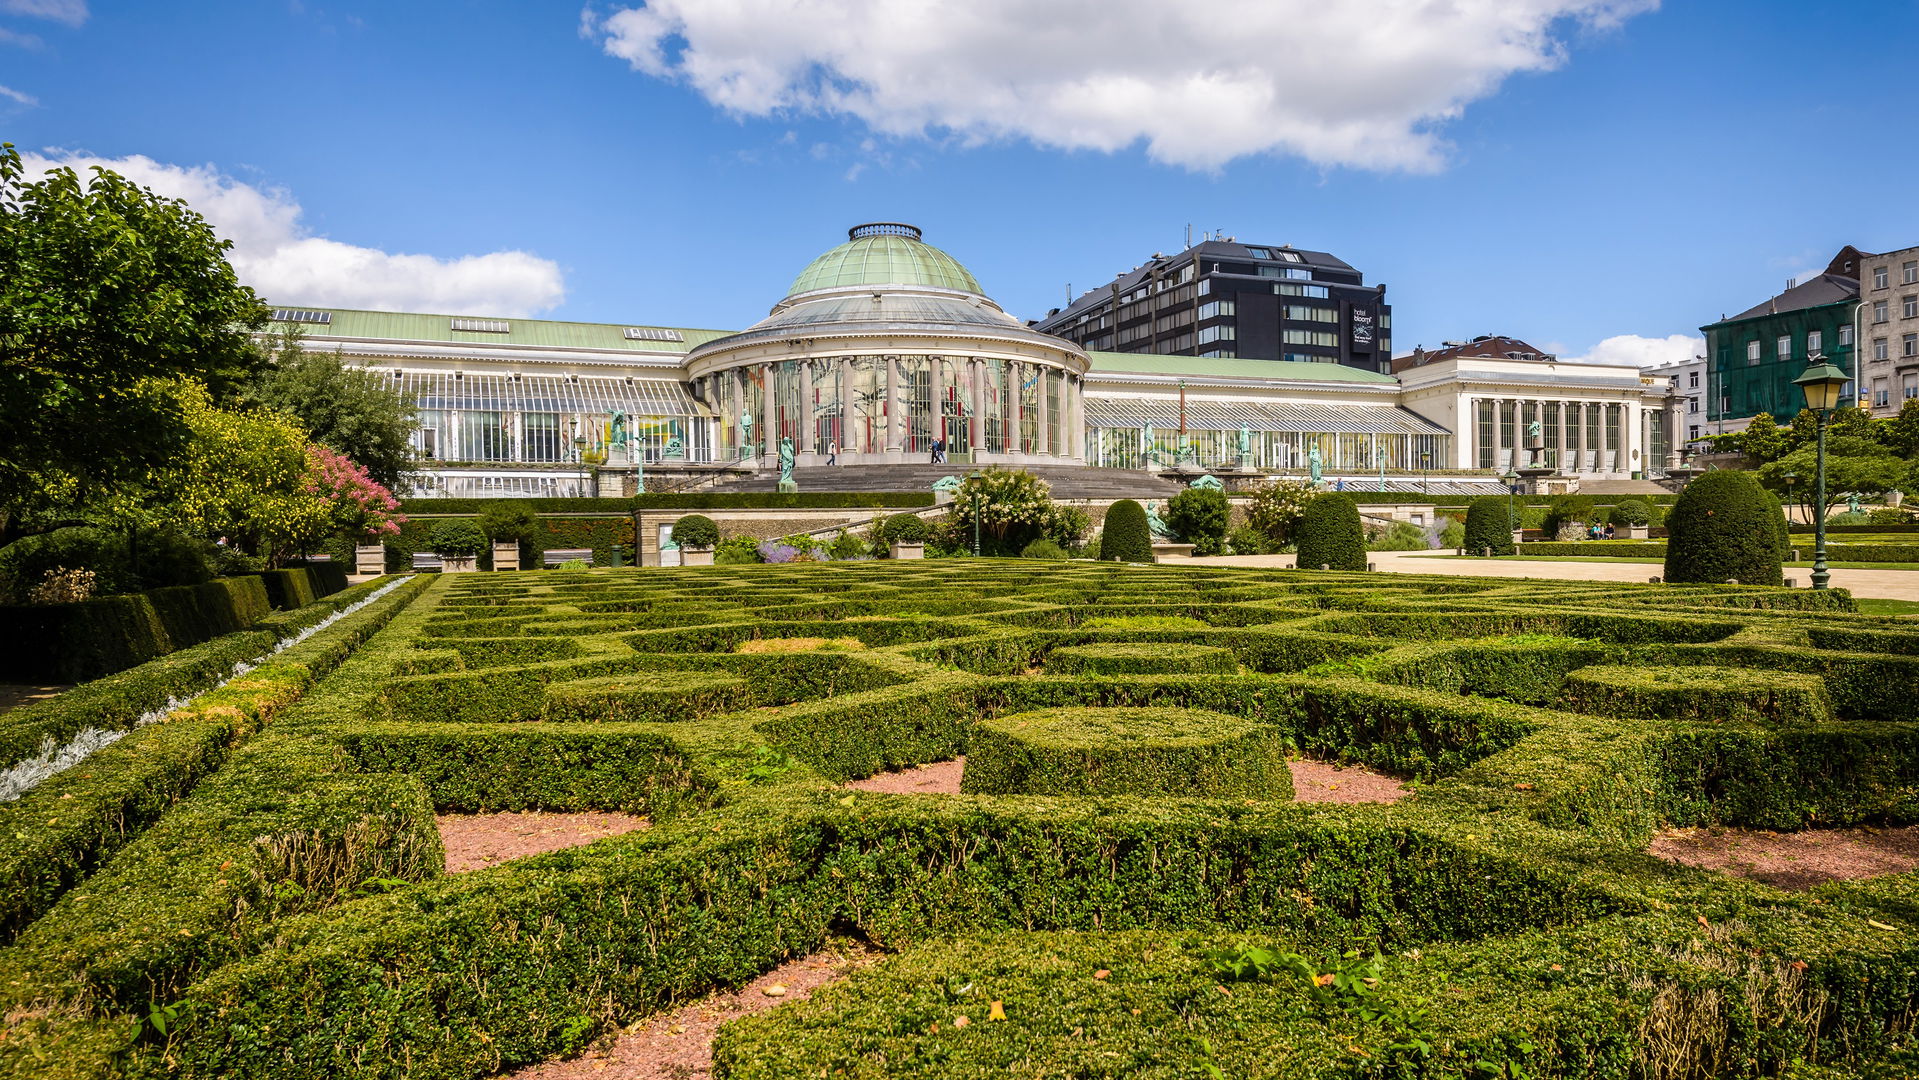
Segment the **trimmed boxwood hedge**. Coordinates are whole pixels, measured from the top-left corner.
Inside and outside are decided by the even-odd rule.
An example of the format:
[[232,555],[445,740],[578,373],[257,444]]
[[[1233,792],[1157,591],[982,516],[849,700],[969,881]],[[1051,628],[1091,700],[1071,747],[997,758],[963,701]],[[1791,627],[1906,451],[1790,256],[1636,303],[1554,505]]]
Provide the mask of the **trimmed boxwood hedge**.
[[1156,560],[1152,547],[1152,538],[1143,507],[1136,500],[1124,499],[1111,504],[1104,517],[1099,542],[1099,557],[1101,561],[1132,563],[1151,563]]
[[66,683],[97,678],[259,623],[271,612],[266,588],[258,575],[213,580],[199,585],[170,586],[145,593],[103,597],[71,604],[0,607],[0,638],[9,641],[9,648],[0,651],[0,678],[29,683]]
[[1089,795],[1290,798],[1293,791],[1283,741],[1253,721],[1203,709],[1080,707],[1023,712],[988,720],[975,732],[961,791],[980,794]]
[[1512,509],[1505,496],[1484,496],[1473,500],[1468,509],[1464,526],[1463,546],[1467,554],[1480,555],[1488,550],[1495,556],[1513,555],[1514,551]]
[[1783,579],[1781,565],[1786,543],[1785,522],[1777,500],[1750,473],[1728,470],[1709,471],[1691,482],[1680,495],[1667,519],[1668,538],[1664,578],[1670,582],[1725,582],[1732,579],[1744,584],[1779,585]]
[[1203,672],[1235,675],[1239,669],[1239,659],[1231,649],[1217,646],[1188,644],[1117,643],[1059,647],[1046,654],[1045,667],[1048,672],[1062,674],[1084,673],[1095,674],[1143,674]]
[[1323,566],[1336,571],[1362,571],[1366,569],[1365,537],[1356,506],[1351,499],[1341,494],[1324,493],[1308,501],[1294,530],[1297,553],[1297,566],[1302,569],[1318,569]]
[[[1852,613],[1849,597],[1754,587],[1537,582],[983,559],[417,579],[415,599],[114,855],[88,866],[0,955],[0,1004],[11,1016],[0,1069],[34,1075],[479,1078],[580,1049],[603,1034],[856,933],[898,954],[841,988],[722,1029],[714,1068],[722,1078],[852,1073],[971,1078],[1047,1070],[1089,1075],[1232,1074],[1645,1077],[1663,1060],[1712,1061],[1723,1075],[1896,1076],[1906,1067],[1905,1020],[1919,1004],[1919,874],[1796,894],[1652,859],[1642,849],[1661,826],[1919,823],[1919,649],[1901,620]],[[1361,763],[1416,783],[1393,805],[1299,804],[1277,786],[1174,787],[1156,764],[1154,795],[882,794],[840,786],[883,770],[967,758],[964,785],[991,781],[999,738],[1021,715],[1061,710],[1070,717],[1217,714],[1253,748],[1219,761],[1286,784],[1285,753]],[[1682,717],[1568,711],[1575,674],[1601,666],[1644,673],[1729,668],[1685,706],[1736,682],[1826,689],[1831,720],[1731,716],[1737,699]],[[644,812],[653,828],[458,876],[441,873],[434,814],[540,809]],[[1235,672],[1059,672],[1073,652],[1229,649]],[[209,722],[284,692],[291,667],[196,714]],[[195,730],[169,722],[120,743],[148,767],[193,748],[145,741]],[[620,712],[630,691],[672,703],[672,720]],[[176,1009],[166,1035],[133,1026],[158,1002]],[[1085,785],[1092,770],[1048,767],[1042,779]]]

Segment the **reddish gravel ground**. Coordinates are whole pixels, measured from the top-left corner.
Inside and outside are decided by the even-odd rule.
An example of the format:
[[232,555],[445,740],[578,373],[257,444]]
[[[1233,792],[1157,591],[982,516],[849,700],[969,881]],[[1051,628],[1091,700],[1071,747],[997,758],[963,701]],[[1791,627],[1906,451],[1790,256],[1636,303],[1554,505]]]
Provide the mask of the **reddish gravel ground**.
[[788,962],[738,990],[720,993],[632,1025],[609,1044],[588,1051],[578,1058],[541,1064],[508,1075],[509,1080],[696,1080],[710,1076],[713,1038],[722,1023],[790,1001],[805,1000],[813,991],[879,959],[881,954],[853,941],[838,941],[817,954]]
[[1857,828],[1779,833],[1761,830],[1728,829],[1673,829],[1660,833],[1648,847],[1651,854],[1680,864],[1735,874],[1783,889],[1801,890],[1829,881],[1858,879],[1919,869],[1919,826],[1889,829]]
[[[1408,794],[1400,780],[1358,767],[1345,767],[1317,761],[1295,760],[1288,763],[1296,791],[1295,800],[1301,802],[1361,803],[1391,803]],[[959,794],[964,765],[964,757],[954,760],[915,767],[848,782],[843,786],[853,790],[906,794]]]
[[1288,763],[1295,787],[1295,801],[1323,803],[1393,803],[1409,794],[1401,780],[1358,766],[1342,766],[1325,762],[1296,758]]
[[0,683],[0,713],[19,706],[54,697],[70,687],[70,685],[54,684],[14,684]]
[[542,812],[504,812],[487,814],[439,815],[436,820],[447,852],[446,869],[450,874],[479,869],[517,858],[583,845],[603,838],[646,829],[650,824],[646,818],[615,812],[554,813]]

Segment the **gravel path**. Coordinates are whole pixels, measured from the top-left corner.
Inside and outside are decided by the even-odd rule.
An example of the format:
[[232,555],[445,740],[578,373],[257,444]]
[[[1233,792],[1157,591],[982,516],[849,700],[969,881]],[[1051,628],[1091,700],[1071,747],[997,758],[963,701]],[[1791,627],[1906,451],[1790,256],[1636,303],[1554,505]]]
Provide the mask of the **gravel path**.
[[552,813],[548,812],[503,812],[482,814],[439,815],[436,819],[447,854],[446,871],[456,873],[483,868],[513,859],[583,845],[602,838],[645,829],[651,825],[644,817],[615,812]]
[[[1288,763],[1295,787],[1295,801],[1327,803],[1388,803],[1397,801],[1408,793],[1400,780],[1356,766],[1346,767],[1318,761],[1295,760]],[[842,786],[853,790],[900,794],[959,794],[965,759],[961,757],[953,760],[914,767],[847,782]]]
[[790,1001],[805,1000],[813,991],[879,959],[881,954],[854,941],[840,941],[811,956],[790,961],[737,990],[719,993],[632,1025],[611,1042],[572,1059],[531,1066],[507,1075],[512,1080],[695,1080],[711,1076],[713,1038],[721,1024]]
[[1666,830],[1655,838],[1648,849],[1652,855],[1685,865],[1735,874],[1783,889],[1802,890],[1828,881],[1849,880],[1919,869],[1919,826],[1889,829],[1863,828],[1801,831],[1785,833],[1727,828]]

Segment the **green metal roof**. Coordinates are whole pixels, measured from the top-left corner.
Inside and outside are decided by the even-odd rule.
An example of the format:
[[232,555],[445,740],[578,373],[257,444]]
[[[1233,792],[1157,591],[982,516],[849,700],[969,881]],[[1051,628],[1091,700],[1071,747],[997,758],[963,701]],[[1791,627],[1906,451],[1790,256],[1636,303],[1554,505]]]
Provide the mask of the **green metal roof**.
[[815,258],[795,279],[787,295],[838,287],[889,284],[925,285],[984,295],[980,284],[969,271],[949,254],[908,235],[865,235],[846,242]]
[[1332,363],[1315,363],[1236,358],[1212,358],[1094,351],[1087,353],[1093,370],[1104,373],[1337,382],[1391,385],[1398,382],[1393,376]]
[[[566,348],[583,348],[679,354],[705,342],[729,335],[735,331],[645,326],[640,324],[590,323],[516,318],[491,320],[508,325],[506,333],[452,330],[453,321],[467,316],[369,311],[333,308],[307,308],[298,310],[329,313],[331,324],[304,323],[272,325],[295,325],[309,338],[319,340],[334,338],[427,341]],[[684,340],[636,340],[625,337],[627,328],[677,332]]]

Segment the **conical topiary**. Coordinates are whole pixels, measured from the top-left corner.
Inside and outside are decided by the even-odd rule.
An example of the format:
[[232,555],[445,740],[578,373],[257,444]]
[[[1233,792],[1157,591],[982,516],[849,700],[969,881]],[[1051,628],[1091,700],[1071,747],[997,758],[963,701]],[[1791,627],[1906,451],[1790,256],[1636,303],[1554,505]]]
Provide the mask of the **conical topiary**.
[[1664,578],[1667,582],[1720,583],[1735,579],[1743,584],[1782,585],[1783,516],[1775,500],[1749,471],[1719,470],[1707,472],[1691,482],[1680,495],[1667,518],[1668,539]]
[[1481,496],[1469,503],[1464,528],[1464,550],[1467,555],[1480,555],[1488,548],[1494,556],[1512,555],[1515,551],[1511,521],[1512,510],[1506,496]]
[[1109,508],[1104,520],[1099,549],[1101,561],[1142,562],[1155,562],[1144,508],[1135,500],[1119,500]]
[[1298,568],[1315,570],[1324,565],[1333,570],[1362,571],[1366,569],[1365,539],[1356,505],[1350,498],[1340,494],[1327,493],[1315,497],[1306,504],[1295,531]]

